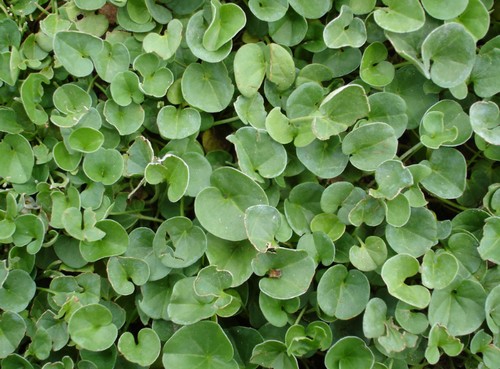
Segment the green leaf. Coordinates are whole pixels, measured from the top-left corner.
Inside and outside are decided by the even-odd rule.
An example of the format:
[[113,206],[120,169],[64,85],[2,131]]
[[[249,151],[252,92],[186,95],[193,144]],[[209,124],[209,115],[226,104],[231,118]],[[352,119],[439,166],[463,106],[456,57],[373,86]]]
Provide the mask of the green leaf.
[[0,156],[2,159],[0,162],[0,177],[12,183],[17,183],[19,184],[26,183],[31,177],[34,165],[34,156],[33,151],[27,139],[20,135],[16,134],[6,134],[0,143]]
[[83,169],[86,175],[92,180],[97,182],[101,182],[105,185],[111,185],[118,181],[121,178],[124,167],[123,158],[117,150],[113,149],[106,149],[102,147],[96,151],[86,155],[83,161]]
[[321,140],[327,140],[331,135],[336,135],[347,130],[351,126],[359,119],[366,116],[370,110],[368,100],[364,89],[358,85],[353,84],[338,88],[327,95],[321,103],[319,111],[329,119],[320,119],[313,121],[312,128],[316,137]]
[[365,308],[368,302],[370,293],[369,282],[365,275],[361,272],[354,269],[348,271],[345,266],[340,264],[329,268],[323,275],[319,282],[317,291],[318,295],[318,303],[321,309],[327,314],[342,320],[348,320],[360,314]]
[[233,38],[246,24],[246,16],[244,12],[237,4],[229,3],[221,4],[219,0],[211,0],[212,19],[208,27],[203,36],[203,46],[210,51],[215,51],[219,49]]
[[288,0],[249,0],[248,5],[252,13],[259,19],[266,22],[271,22],[276,21],[282,18],[286,14],[289,5]]
[[143,41],[143,48],[148,54],[153,52],[159,56],[164,60],[170,59],[175,53],[181,44],[183,25],[178,19],[172,19],[168,24],[167,28],[164,34],[160,35],[156,33],[148,33]]
[[395,160],[389,160],[384,162],[375,169],[375,179],[379,187],[376,190],[370,189],[369,194],[374,197],[379,198],[384,198],[388,200],[393,200],[399,195],[404,188],[409,187],[413,184],[413,177],[410,170],[402,164],[402,162]]
[[485,305],[486,317],[487,324],[490,329],[494,334],[498,334],[500,331],[500,316],[498,308],[500,300],[500,287],[496,286],[491,290],[486,299]]
[[366,307],[363,317],[363,331],[364,335],[368,338],[376,338],[380,337],[385,334],[386,329],[385,324],[386,324],[387,306],[384,300],[376,297],[369,300]]
[[161,343],[159,337],[152,328],[142,328],[137,335],[137,345],[131,332],[126,332],[121,335],[118,342],[118,349],[125,357],[129,361],[144,366],[148,366],[154,363],[160,354],[161,348]]
[[433,291],[432,298],[430,302],[428,316],[431,325],[438,324],[443,325],[452,336],[460,336],[470,334],[479,328],[485,318],[484,304],[486,297],[486,293],[483,288],[479,283],[472,280],[464,280],[457,285],[456,283],[446,289]]
[[249,124],[253,127],[257,129],[264,129],[265,127],[266,112],[264,104],[264,98],[258,92],[251,97],[239,96],[234,104],[235,110],[239,117],[241,121],[245,124]]
[[428,288],[433,289],[442,289],[450,285],[457,275],[458,274],[459,266],[457,259],[450,253],[444,252],[440,252],[436,253],[432,250],[428,250],[424,256],[421,267],[422,280],[422,284]]
[[315,19],[320,18],[324,15],[329,11],[331,7],[331,1],[311,0],[288,0],[290,6],[299,14],[306,18]]
[[430,76],[433,82],[439,86],[444,88],[448,88],[456,86],[465,81],[469,76],[474,65],[475,57],[475,42],[472,36],[462,25],[453,22],[442,25],[431,32],[426,38],[422,45],[422,57],[425,69],[430,71]]
[[39,252],[42,247],[46,230],[44,223],[41,219],[33,214],[25,214],[18,216],[15,220],[15,231],[11,238],[16,246],[26,246],[28,253],[35,254]]
[[253,273],[251,262],[257,254],[257,251],[253,245],[247,240],[236,242],[229,241],[218,238],[208,233],[207,238],[207,247],[206,254],[211,265],[215,266],[220,270],[225,270],[231,273],[232,277],[232,283],[231,287],[235,287],[240,285],[246,281]]
[[44,93],[44,89],[41,83],[48,84],[50,80],[41,74],[32,73],[25,79],[20,88],[21,101],[30,120],[37,125],[41,125],[47,123],[48,115],[40,104]]
[[87,127],[81,127],[73,131],[68,138],[68,143],[71,149],[78,152],[87,153],[91,153],[97,151],[103,144],[105,139],[103,134],[99,131],[93,128]]
[[162,263],[170,268],[185,268],[192,264],[197,260],[202,257],[207,247],[207,243],[205,234],[201,228],[195,225],[186,217],[179,216],[170,218],[161,224],[154,237],[153,246],[156,256],[161,259]]
[[456,18],[456,21],[464,26],[472,35],[476,41],[481,39],[486,36],[490,25],[490,16],[488,10],[485,5],[481,0],[469,0],[467,6],[463,12]]
[[268,205],[255,205],[246,209],[244,221],[247,235],[248,235],[248,239],[259,252],[265,252],[270,249],[277,247],[275,237],[279,230],[281,223],[281,216],[277,209]]
[[310,233],[310,224],[315,215],[321,213],[320,201],[323,190],[323,187],[315,183],[304,182],[294,187],[287,198],[284,202],[284,209],[287,220],[292,229],[300,236],[306,233]]
[[298,369],[298,362],[294,355],[287,355],[287,348],[285,344],[279,341],[273,340],[267,340],[254,347],[250,361],[252,363],[266,367],[270,367],[278,369]]
[[139,104],[143,102],[144,98],[142,93],[139,88],[139,78],[135,72],[129,71],[125,71],[116,74],[111,82],[110,86],[110,90],[113,100],[108,100],[107,103],[111,101],[118,105],[122,107],[126,107],[132,103]]
[[289,315],[295,312],[299,309],[300,305],[300,298],[298,297],[286,300],[280,300],[270,297],[261,291],[259,294],[259,306],[261,310],[263,315],[267,320],[268,322],[277,327],[285,327],[288,323]]
[[406,279],[413,276],[419,272],[419,263],[415,258],[407,254],[399,254],[392,257],[385,262],[382,268],[381,275],[388,288],[389,293],[400,300],[419,308],[422,309],[428,306],[431,299],[431,296],[429,292],[425,287],[418,285],[408,285],[404,283]]
[[374,354],[372,352],[361,338],[352,336],[346,336],[337,341],[328,351],[325,358],[325,366],[329,369],[349,369],[368,368],[372,368],[375,362]]
[[167,193],[168,199],[172,202],[176,202],[180,200],[182,196],[186,193],[189,182],[189,168],[183,159],[173,154],[168,154],[159,162],[152,162],[147,165],[145,169],[145,173],[144,177],[146,181],[151,184],[157,184],[166,181],[169,185]]
[[280,175],[285,169],[287,162],[287,154],[285,148],[280,143],[276,142],[263,130],[258,130],[252,127],[243,127],[227,137],[227,140],[235,145],[239,165],[242,171],[257,181],[263,182],[263,178],[274,178]]
[[297,157],[310,171],[319,177],[324,178],[333,178],[339,176],[346,168],[349,160],[347,156],[342,152],[340,138],[338,137],[332,137],[324,141],[315,140],[308,145],[303,147],[297,147]]
[[490,261],[498,264],[500,259],[499,245],[500,239],[498,236],[500,235],[500,217],[491,217],[485,220],[485,224],[483,228],[483,236],[481,239],[478,251],[480,255],[483,260],[490,260]]
[[259,287],[262,292],[271,297],[277,299],[284,300],[299,296],[306,292],[314,276],[315,264],[313,260],[305,251],[288,249],[279,247],[272,252],[263,253],[259,253],[256,258],[252,261],[252,266],[254,273],[260,276],[266,276],[259,281]]
[[[211,186],[206,188],[199,193],[195,200],[195,212],[198,219],[202,226],[208,231],[218,237],[232,241],[239,241],[247,238],[244,222],[244,216],[246,209],[253,205],[267,205],[268,201],[267,196],[260,186],[249,177],[235,169],[227,167],[215,169],[210,178]],[[213,209],[219,209],[214,215]]]
[[110,347],[114,342],[117,336],[117,328],[112,322],[112,315],[109,309],[100,304],[90,304],[77,309],[71,316],[68,325],[68,331],[73,341],[82,348],[91,351],[102,351]]
[[99,76],[105,81],[109,83],[112,81],[117,74],[127,71],[130,61],[130,55],[126,46],[122,43],[110,43],[104,40],[103,47],[100,53],[93,55],[92,59],[94,63],[95,69]]
[[101,51],[103,47],[103,41],[96,37],[85,33],[73,31],[62,31],[56,33],[54,39],[54,52],[58,59],[67,71],[76,77],[84,77],[90,74],[94,68],[91,58],[96,57]]
[[109,219],[104,219],[94,224],[96,228],[106,234],[101,239],[94,241],[80,241],[80,251],[84,259],[89,262],[93,262],[107,257],[121,255],[126,251],[129,243],[128,235],[124,228],[117,222]]
[[267,63],[266,74],[267,80],[276,85],[277,89],[281,91],[289,88],[295,80],[295,64],[293,58],[287,50],[278,44],[272,43],[267,46],[265,53]]
[[376,236],[370,236],[365,239],[365,242],[360,242],[360,246],[352,246],[349,250],[349,260],[356,268],[362,271],[372,271],[383,265],[387,257],[387,248],[384,240]]
[[136,286],[142,286],[148,281],[150,274],[150,269],[148,264],[144,261],[140,259],[128,257],[111,257],[108,262],[107,269],[108,278],[114,290],[121,295],[129,295],[133,293]]
[[190,108],[178,109],[170,105],[162,108],[158,114],[157,119],[157,123],[160,134],[165,138],[172,139],[182,139],[197,133],[200,128],[201,122],[201,117],[199,113],[196,109]]
[[327,47],[335,49],[346,47],[359,48],[366,42],[367,36],[365,24],[361,19],[354,17],[351,8],[345,5],[343,5],[338,16],[327,24],[323,32],[323,38]]
[[425,352],[425,356],[429,363],[434,365],[438,362],[440,357],[439,348],[441,348],[446,354],[446,355],[451,357],[458,356],[462,351],[464,346],[462,342],[457,338],[449,334],[445,327],[437,324],[431,328],[429,335],[429,340],[428,345]]
[[[5,311],[0,318],[0,358],[4,358],[14,352],[22,340],[25,334],[26,330],[26,324],[21,316],[15,313],[9,311]],[[2,359],[2,365],[6,362]]]
[[186,69],[182,78],[181,86],[183,96],[189,104],[204,111],[213,113],[221,111],[229,105],[234,91],[234,87],[228,75],[227,69],[223,63],[206,63],[204,62],[200,64],[196,63],[190,64]]
[[90,108],[92,104],[92,100],[90,95],[84,90],[80,87],[75,84],[64,84],[56,89],[52,97],[55,107],[62,113],[68,115],[76,115],[85,113]]
[[467,0],[460,0],[456,1],[452,0],[422,0],[422,4],[428,14],[437,19],[446,20],[454,18],[461,14],[466,8],[469,1]]
[[308,24],[305,18],[297,13],[293,10],[289,9],[283,18],[269,23],[269,33],[273,41],[284,46],[296,46],[305,38],[308,28]]
[[437,221],[433,213],[429,210],[425,208],[412,208],[410,217],[407,223],[400,227],[388,225],[385,231],[386,238],[391,248],[400,254],[407,253],[415,257],[419,257],[423,255],[433,246],[438,243],[437,234]]
[[194,282],[194,289],[197,295],[202,296],[212,296],[219,297],[224,294],[224,290],[229,288],[232,283],[232,276],[230,272],[223,270],[219,270],[214,266],[207,266],[198,272],[198,274]]
[[[263,48],[258,44],[246,44],[237,50],[234,59],[234,75],[237,88],[244,96],[251,97],[257,93],[264,79],[266,71],[266,62]],[[251,6],[252,2],[251,0],[249,4]]]
[[422,161],[422,163],[432,169],[431,174],[420,181],[423,187],[441,198],[450,199],[458,198],[464,192],[466,183],[466,173],[467,167],[465,158],[458,150],[450,148],[441,148],[432,152],[429,161]]
[[[174,368],[179,369],[186,369],[198,367],[208,369],[236,369],[239,367],[233,357],[234,351],[230,341],[222,329],[217,323],[209,321],[202,321],[189,326],[184,326],[174,333],[166,343],[163,349],[162,361],[165,368],[168,369]],[[189,346],[186,342],[192,342]],[[210,339],[205,339],[210,336]]]
[[379,165],[388,160],[394,158],[397,150],[397,139],[395,135],[394,129],[385,123],[371,123],[359,127],[346,135],[342,143],[342,150],[345,155],[351,155],[349,159],[352,165],[359,169],[368,171],[372,170],[376,170]]
[[395,72],[395,68],[390,62],[386,61],[388,54],[387,48],[381,42],[374,42],[365,49],[361,62],[360,71],[360,76],[363,81],[375,87],[383,87],[390,83],[394,78]]
[[11,312],[16,313],[23,311],[29,304],[35,295],[36,285],[34,281],[26,271],[18,269],[10,270],[5,280],[0,288],[0,309]]
[[493,145],[500,145],[500,110],[497,104],[491,101],[481,101],[473,104],[470,109],[470,120],[473,131],[487,142]]
[[203,45],[203,38],[208,26],[205,23],[203,11],[199,11],[190,17],[186,30],[186,42],[191,52],[197,57],[209,63],[216,63],[225,59],[231,51],[232,47],[232,39],[215,51],[208,51]]
[[374,13],[374,20],[379,26],[385,30],[398,33],[405,33],[415,31],[422,27],[425,22],[425,14],[418,0],[383,0],[383,3],[388,6],[385,8],[377,9]]
[[345,226],[335,214],[321,213],[315,216],[311,221],[310,226],[312,232],[323,232],[333,241],[335,241],[341,237],[345,230]]
[[330,237],[323,232],[315,232],[311,234],[304,234],[299,240],[297,247],[298,250],[304,250],[314,259],[317,264],[321,263],[326,266],[332,264],[335,256],[335,246],[333,242]]

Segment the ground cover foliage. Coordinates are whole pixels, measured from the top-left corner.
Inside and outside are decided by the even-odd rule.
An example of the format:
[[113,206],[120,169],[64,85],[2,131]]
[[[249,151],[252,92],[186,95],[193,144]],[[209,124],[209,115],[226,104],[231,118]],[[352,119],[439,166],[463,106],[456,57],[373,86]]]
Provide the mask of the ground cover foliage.
[[500,117],[499,111],[500,69],[499,3],[491,0],[250,0],[230,2],[214,0],[0,0],[0,357],[2,369],[221,368],[329,369],[500,368]]

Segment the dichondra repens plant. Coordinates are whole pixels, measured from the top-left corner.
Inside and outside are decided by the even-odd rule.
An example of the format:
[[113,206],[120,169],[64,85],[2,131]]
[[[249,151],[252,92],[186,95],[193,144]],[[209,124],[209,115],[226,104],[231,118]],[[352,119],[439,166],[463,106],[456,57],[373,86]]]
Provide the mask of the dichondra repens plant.
[[347,369],[500,368],[500,98],[500,1],[486,0],[5,0],[0,1],[0,366],[5,369],[110,369],[114,368],[219,369]]

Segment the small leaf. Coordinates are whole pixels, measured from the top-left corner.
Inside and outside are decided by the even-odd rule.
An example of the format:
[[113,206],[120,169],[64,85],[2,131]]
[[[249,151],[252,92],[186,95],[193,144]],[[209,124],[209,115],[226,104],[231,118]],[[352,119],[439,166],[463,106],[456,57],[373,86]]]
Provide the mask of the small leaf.
[[181,43],[183,26],[181,22],[177,19],[172,19],[168,24],[166,31],[163,36],[156,33],[148,33],[143,41],[143,47],[146,52],[149,53],[153,52],[159,56],[164,60],[167,60],[171,58],[179,47]]
[[434,365],[438,362],[440,357],[439,348],[440,348],[445,352],[447,356],[454,357],[459,355],[462,351],[464,346],[462,342],[457,338],[449,334],[445,327],[438,324],[433,325],[429,333],[429,340],[427,348],[425,352],[425,356],[429,363]]
[[67,71],[76,77],[84,77],[90,74],[94,68],[91,58],[96,57],[101,51],[103,47],[103,41],[96,37],[82,32],[70,31],[62,31],[56,33],[54,39],[54,50],[55,54]]
[[[163,351],[162,362],[166,369],[188,369],[198,367],[202,367],[206,369],[237,369],[238,365],[233,358],[234,351],[230,341],[222,329],[217,323],[209,321],[202,321],[189,326],[182,327],[171,336],[164,346]],[[186,346],[186,342],[192,343]],[[205,338],[210,337],[210,339]]]
[[325,366],[329,369],[349,369],[372,368],[375,362],[374,353],[367,347],[365,342],[361,338],[353,336],[346,336],[337,341],[328,351],[325,358]]
[[137,345],[131,332],[124,332],[120,337],[118,343],[118,349],[125,357],[129,361],[144,366],[148,366],[154,363],[161,351],[161,343],[159,337],[152,328],[144,328],[139,331],[137,338]]
[[160,133],[164,138],[173,139],[182,139],[197,133],[200,128],[201,121],[201,117],[199,113],[196,109],[190,108],[178,109],[170,105],[162,108],[158,114],[157,123]]
[[265,56],[267,61],[266,76],[269,81],[275,84],[278,90],[286,90],[292,85],[295,80],[295,64],[292,57],[286,49],[279,45],[271,42],[267,47]]
[[[234,73],[236,84],[238,89],[244,96],[251,97],[257,93],[264,79],[266,71],[266,63],[263,48],[258,44],[246,44],[237,50],[234,60]],[[250,0],[250,7],[252,3]]]
[[500,251],[499,247],[500,241],[500,217],[493,217],[486,219],[485,224],[483,228],[483,238],[481,239],[478,251],[481,256],[482,260],[490,260],[490,261],[498,264],[500,260]]
[[323,38],[327,47],[336,49],[346,47],[359,48],[366,42],[367,36],[365,25],[361,19],[353,17],[353,13],[350,7],[343,5],[338,16],[327,24],[323,32]]
[[0,309],[11,312],[16,313],[23,311],[29,304],[35,294],[36,286],[34,281],[26,271],[18,269],[10,270],[5,280],[0,288]]
[[288,9],[289,4],[287,0],[249,0],[248,5],[252,13],[259,19],[266,22],[271,22],[276,21],[282,18],[286,13]]
[[96,151],[86,155],[83,162],[83,170],[89,178],[97,182],[101,182],[105,185],[110,185],[115,183],[121,178],[124,166],[123,158],[117,150],[113,149],[106,149],[102,147]]
[[109,309],[100,304],[89,304],[78,309],[72,314],[68,324],[68,331],[73,341],[82,348],[91,351],[102,351],[110,347],[114,342],[117,336],[117,328],[112,322],[112,315]]
[[247,235],[249,240],[256,249],[260,252],[265,252],[269,249],[277,247],[275,237],[281,225],[281,217],[279,212],[274,207],[266,205],[255,205],[246,209],[244,221]]
[[30,179],[34,165],[34,156],[33,151],[28,141],[24,136],[16,134],[6,134],[0,144],[0,156],[2,159],[0,162],[0,177],[12,183],[25,183]]
[[111,257],[108,262],[107,269],[108,278],[114,290],[121,295],[128,295],[132,294],[135,288],[135,285],[139,286],[143,285],[148,281],[150,274],[150,269],[147,263],[140,259],[128,257]]
[[428,250],[424,256],[421,267],[422,280],[422,284],[428,288],[441,289],[445,288],[452,283],[458,273],[459,267],[457,259],[451,254],[446,252],[436,253],[432,250]]
[[68,139],[68,143],[71,149],[80,152],[85,153],[89,153],[97,151],[102,145],[105,139],[103,134],[99,131],[93,128],[87,127],[82,127],[73,131],[70,135]]
[[219,0],[211,0],[212,19],[208,27],[203,36],[203,46],[210,51],[215,51],[219,49],[228,42],[245,26],[246,20],[246,16],[244,12],[237,4],[229,3],[221,4]]
[[425,19],[425,14],[418,0],[383,0],[383,3],[389,7],[379,9],[374,12],[374,21],[382,28],[388,31],[400,33],[406,33],[418,30],[420,28],[424,25]]
[[[6,357],[15,351],[22,340],[25,334],[26,330],[26,325],[22,317],[15,313],[6,311],[0,316],[0,358],[4,358]],[[2,360],[2,364],[4,364],[4,360]]]
[[446,20],[454,18],[461,14],[466,8],[469,1],[467,0],[422,0],[422,4],[425,8],[426,12],[434,18],[442,20]]
[[379,187],[377,190],[369,190],[370,195],[377,198],[384,198],[388,200],[392,200],[397,197],[404,188],[409,187],[413,184],[413,177],[409,169],[405,167],[400,161],[394,160],[388,160],[381,164],[375,171],[375,179]]
[[358,269],[362,271],[369,271],[374,270],[383,265],[387,257],[387,248],[385,242],[380,238],[376,236],[370,236],[366,238],[365,242],[360,242],[361,246],[352,246],[349,251],[349,258],[352,264]]
[[491,101],[486,102],[477,102],[472,105],[470,109],[470,121],[474,132],[487,142],[493,145],[500,145],[500,111],[498,105]]
[[382,277],[388,288],[390,294],[404,302],[422,309],[428,306],[431,299],[430,293],[425,287],[418,285],[406,285],[404,280],[418,273],[419,269],[419,263],[415,258],[407,254],[399,254],[392,257],[385,262],[382,268]]
[[343,154],[339,137],[331,137],[330,139],[323,141],[315,140],[308,145],[303,147],[297,147],[297,158],[313,173],[322,178],[333,178],[341,175],[347,166],[349,160],[347,155]]
[[84,259],[89,262],[93,262],[107,257],[121,255],[126,251],[129,243],[128,235],[124,228],[116,221],[108,219],[106,219],[96,222],[95,226],[100,232],[105,234],[103,237],[95,241],[80,241],[80,251]]
[[186,69],[183,76],[181,84],[183,96],[189,104],[204,111],[212,113],[221,111],[229,105],[234,91],[234,87],[230,79],[226,68],[223,63],[204,63],[200,64],[196,63],[192,63]]
[[374,42],[366,48],[363,54],[360,70],[360,76],[363,81],[375,87],[383,87],[390,83],[394,78],[395,72],[395,68],[390,62],[386,61],[388,54],[386,47],[381,42]]
[[322,276],[318,285],[318,304],[323,311],[330,316],[334,316],[342,320],[348,320],[360,314],[365,308],[368,302],[370,293],[369,282],[363,273],[354,269],[348,271],[345,266],[340,264],[329,268]]

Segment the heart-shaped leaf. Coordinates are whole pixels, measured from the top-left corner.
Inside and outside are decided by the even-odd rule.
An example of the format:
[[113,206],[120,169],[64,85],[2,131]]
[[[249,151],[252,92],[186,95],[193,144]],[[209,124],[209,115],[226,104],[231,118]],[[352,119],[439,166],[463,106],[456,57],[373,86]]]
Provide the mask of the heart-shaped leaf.
[[317,264],[321,263],[326,266],[332,264],[335,256],[335,246],[331,238],[327,236],[324,232],[315,232],[311,234],[304,234],[299,240],[297,247],[298,250],[304,250],[314,259]]
[[23,311],[34,297],[36,286],[33,280],[25,270],[16,269],[9,271],[7,277],[0,288],[0,308],[5,311],[9,311],[15,313]]
[[153,329],[149,328],[142,328],[137,335],[137,345],[131,332],[126,332],[121,335],[118,342],[118,349],[125,357],[129,361],[144,366],[148,366],[154,363],[161,351],[161,343],[159,337]]
[[281,216],[277,209],[271,206],[265,205],[255,205],[246,209],[244,221],[247,234],[249,240],[256,249],[260,252],[265,252],[269,249],[277,247],[275,237],[279,230],[281,223]]
[[[202,226],[217,237],[233,241],[239,241],[247,238],[244,222],[244,216],[246,209],[253,205],[268,205],[268,200],[266,194],[259,185],[258,185],[249,177],[235,169],[224,167],[215,170],[212,174],[210,180],[211,186],[206,188],[199,193],[195,200],[195,213]],[[214,208],[220,209],[215,215],[213,211]]]
[[245,96],[250,97],[256,94],[264,79],[266,70],[266,63],[263,48],[258,44],[247,44],[239,48],[235,55],[234,62],[234,73],[237,89]]
[[171,58],[179,47],[181,42],[183,26],[181,22],[177,19],[172,19],[168,24],[166,31],[163,36],[156,33],[148,33],[143,41],[143,47],[145,51],[149,53],[153,52],[165,60],[167,60]]
[[488,102],[477,102],[472,105],[470,109],[470,121],[474,132],[487,142],[494,145],[500,145],[500,111],[497,104],[490,101]]
[[124,165],[123,158],[117,150],[113,149],[106,149],[101,147],[100,149],[86,155],[83,161],[83,170],[88,177],[94,181],[101,182],[105,185],[111,185],[118,181],[122,176]]
[[232,39],[246,24],[246,16],[243,10],[236,4],[231,3],[221,4],[219,0],[211,0],[212,19],[208,27],[203,36],[203,46],[210,51],[216,51]]
[[[202,367],[206,369],[237,369],[238,365],[233,357],[234,351],[230,341],[222,329],[217,323],[209,321],[202,321],[189,326],[182,327],[171,336],[164,346],[162,360],[163,364],[166,369],[186,369],[198,367]],[[185,342],[191,342],[191,345],[186,346]],[[205,338],[210,336],[210,340]]]
[[91,59],[97,56],[101,51],[103,47],[103,41],[96,37],[86,33],[73,31],[62,31],[56,33],[54,39],[54,51],[58,59],[69,73],[77,77],[84,77],[88,75],[93,71],[94,67],[93,63]]
[[24,136],[16,134],[6,134],[0,143],[0,156],[2,159],[0,162],[0,177],[1,177],[12,183],[25,183],[30,179],[34,165],[34,156],[32,148],[28,141]]
[[295,356],[287,354],[287,348],[284,343],[276,340],[267,340],[254,347],[250,361],[250,362],[261,366],[268,367],[288,369],[297,369],[299,368],[297,360]]
[[349,160],[347,155],[343,154],[339,137],[331,137],[330,139],[323,141],[315,140],[308,145],[303,147],[297,147],[297,158],[313,173],[322,178],[333,178],[338,176],[343,172],[347,165]]
[[385,30],[398,33],[405,33],[415,31],[422,27],[425,21],[425,14],[418,0],[383,0],[383,3],[388,6],[385,8],[377,9],[374,13],[374,19],[377,24]]
[[418,273],[419,269],[419,263],[415,258],[407,254],[399,254],[392,257],[385,262],[381,270],[382,277],[388,288],[390,294],[404,302],[422,309],[428,306],[431,298],[429,291],[425,287],[418,285],[408,285],[404,283],[406,279]]
[[474,65],[475,57],[475,42],[472,36],[462,25],[453,22],[442,25],[431,32],[426,38],[422,45],[422,57],[426,70],[430,70],[430,76],[433,82],[441,87],[448,88],[456,86],[465,81],[470,74]]
[[199,113],[196,109],[190,108],[178,109],[170,105],[162,108],[159,113],[157,119],[157,124],[161,135],[166,138],[171,139],[180,139],[185,138],[194,134],[199,130],[201,122],[201,117]]
[[428,14],[437,19],[446,20],[454,18],[461,14],[466,8],[469,1],[467,0],[460,0],[456,1],[452,0],[422,0],[422,4]]
[[289,3],[287,0],[249,0],[248,5],[252,13],[259,19],[263,21],[270,22],[276,21],[282,18],[286,13],[288,9]]
[[350,155],[349,159],[352,165],[359,169],[368,171],[377,169],[379,165],[388,160],[394,158],[397,150],[397,139],[395,135],[394,129],[385,123],[371,123],[359,127],[345,136],[342,145],[343,154]]
[[93,60],[96,72],[106,82],[110,83],[117,74],[127,71],[130,61],[130,54],[126,46],[121,43],[110,43],[104,40],[101,52],[93,56]]
[[90,304],[77,309],[71,316],[68,325],[68,331],[73,341],[78,345],[84,349],[92,351],[102,351],[110,347],[114,342],[117,336],[117,328],[112,322],[112,315],[109,309],[100,304]]
[[354,269],[348,271],[344,265],[339,264],[329,268],[322,276],[318,285],[318,304],[323,311],[330,316],[334,316],[339,319],[346,320],[350,319],[360,314],[365,308],[369,299],[369,284],[368,280],[362,272]]
[[367,36],[364,22],[360,19],[354,17],[351,8],[345,5],[342,5],[339,16],[334,19],[325,26],[323,33],[323,38],[326,45],[330,48],[336,49],[348,46],[349,47],[358,48],[366,42]]
[[[0,317],[0,358],[4,358],[15,351],[18,346],[23,338],[26,331],[26,325],[22,317],[15,313],[9,311],[5,311]],[[4,364],[4,360],[2,360],[2,364]]]
[[376,87],[382,87],[392,82],[395,74],[395,68],[390,62],[386,61],[388,54],[387,48],[381,42],[374,42],[366,48],[363,54],[360,70],[360,76],[364,82]]
[[369,368],[373,367],[375,360],[374,355],[371,350],[367,347],[365,342],[361,338],[352,336],[346,336],[337,341],[328,351],[325,358],[325,364],[328,369],[348,369]]
[[150,274],[150,269],[148,264],[144,261],[140,259],[128,257],[111,257],[108,262],[107,267],[107,272],[109,280],[114,290],[121,295],[129,295],[133,293],[135,288],[134,285],[140,286],[144,284],[148,281]]
[[429,342],[427,348],[425,352],[425,356],[429,363],[434,365],[438,362],[440,357],[439,348],[441,348],[447,355],[451,357],[458,356],[462,351],[464,346],[462,342],[457,338],[450,335],[446,328],[436,323],[431,329],[429,333]]
[[105,219],[95,223],[95,227],[106,235],[100,239],[95,241],[81,241],[80,246],[80,251],[84,259],[91,262],[108,257],[120,255],[124,253],[127,249],[129,241],[128,235],[124,228],[116,221],[109,219]]
[[448,287],[455,278],[459,269],[459,265],[457,259],[451,254],[446,252],[436,253],[432,250],[428,250],[424,256],[421,267],[422,281],[423,285],[431,289],[442,289]]
[[82,127],[73,131],[70,135],[68,139],[68,143],[71,149],[80,152],[85,153],[89,153],[97,151],[102,145],[104,141],[104,135],[99,131],[93,128],[87,127]]
[[285,48],[275,43],[270,43],[265,51],[266,62],[266,74],[267,80],[275,84],[278,90],[286,90],[292,85],[295,80],[295,64],[291,55]]
[[261,253],[252,261],[252,267],[255,273],[260,276],[266,276],[259,281],[259,286],[262,292],[273,298],[284,300],[299,296],[305,293],[311,282],[314,274],[315,264],[312,258],[308,256],[305,251],[280,248],[275,248],[273,252]]
[[484,235],[481,241],[479,246],[478,251],[482,258],[497,263],[500,261],[500,254],[498,246],[500,241],[499,235],[500,235],[500,217],[493,217],[486,219],[485,224],[483,228]]
[[352,246],[349,251],[349,258],[352,264],[358,269],[362,271],[369,271],[374,270],[383,265],[387,257],[387,248],[385,242],[380,238],[376,236],[368,236],[364,242],[360,242],[360,246]]

